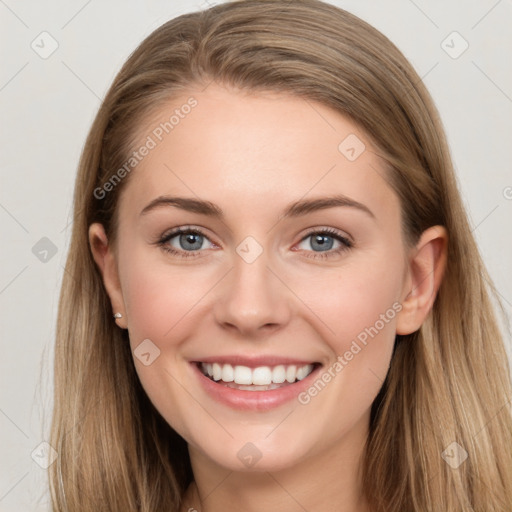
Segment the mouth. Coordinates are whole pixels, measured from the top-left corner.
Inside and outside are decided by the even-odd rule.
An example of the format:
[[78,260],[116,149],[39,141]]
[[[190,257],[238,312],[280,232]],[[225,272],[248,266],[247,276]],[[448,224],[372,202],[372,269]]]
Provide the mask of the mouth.
[[323,365],[317,362],[312,362],[284,360],[277,358],[269,358],[265,361],[254,359],[241,360],[237,357],[230,357],[230,362],[213,358],[203,361],[191,361],[191,366],[202,388],[210,398],[219,403],[240,411],[247,411],[260,412],[270,411],[280,406],[293,401],[313,382]]
[[198,362],[197,366],[204,376],[208,378],[212,381],[232,389],[236,389],[246,391],[268,391],[282,388],[303,380],[311,374],[320,363],[313,363],[302,365],[287,365],[281,364],[273,366],[258,366],[253,368],[242,365],[234,365],[218,362],[210,363]]

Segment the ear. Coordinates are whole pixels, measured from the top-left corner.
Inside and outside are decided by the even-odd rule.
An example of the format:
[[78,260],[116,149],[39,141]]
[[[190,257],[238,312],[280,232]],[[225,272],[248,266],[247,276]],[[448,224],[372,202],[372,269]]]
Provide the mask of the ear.
[[446,265],[448,237],[446,229],[442,226],[433,226],[424,231],[415,247],[411,252],[407,271],[407,277],[403,291],[402,309],[397,316],[396,333],[402,335],[409,334],[418,330],[422,325],[433,305],[440,286]]
[[110,299],[113,310],[113,314],[118,312],[122,314],[122,318],[116,318],[117,325],[122,328],[127,328],[126,310],[122,294],[115,255],[112,247],[110,247],[103,225],[99,223],[94,223],[89,226],[89,242],[93,257],[102,275],[105,288]]

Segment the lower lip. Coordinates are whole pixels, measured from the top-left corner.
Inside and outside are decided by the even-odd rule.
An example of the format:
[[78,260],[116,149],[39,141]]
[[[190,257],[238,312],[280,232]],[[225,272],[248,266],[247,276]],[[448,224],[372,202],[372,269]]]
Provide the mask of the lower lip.
[[205,391],[216,400],[235,409],[253,411],[266,411],[280,406],[292,400],[297,398],[299,394],[307,389],[321,367],[316,368],[305,378],[292,384],[284,386],[281,388],[265,391],[250,391],[231,388],[218,383],[205,376],[201,371],[196,363],[191,363],[192,367]]

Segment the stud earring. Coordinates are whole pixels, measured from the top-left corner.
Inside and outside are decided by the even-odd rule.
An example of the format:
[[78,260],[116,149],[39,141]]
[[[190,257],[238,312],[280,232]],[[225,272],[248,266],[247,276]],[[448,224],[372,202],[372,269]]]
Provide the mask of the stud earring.
[[117,319],[119,319],[123,317],[123,315],[119,312],[116,313],[112,316]]

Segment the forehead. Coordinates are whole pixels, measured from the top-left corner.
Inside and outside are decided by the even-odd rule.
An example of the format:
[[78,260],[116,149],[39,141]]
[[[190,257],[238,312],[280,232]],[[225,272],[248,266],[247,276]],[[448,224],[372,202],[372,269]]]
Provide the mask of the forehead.
[[170,193],[202,198],[224,205],[226,211],[268,211],[304,197],[343,193],[360,202],[374,204],[375,208],[398,207],[398,199],[388,184],[382,161],[375,155],[372,143],[362,130],[348,118],[320,103],[283,93],[237,91],[212,83],[204,91],[192,89],[165,103],[148,115],[137,131],[136,150],[144,145],[148,148],[131,173],[130,180],[121,197],[121,208],[142,208],[157,196]]

